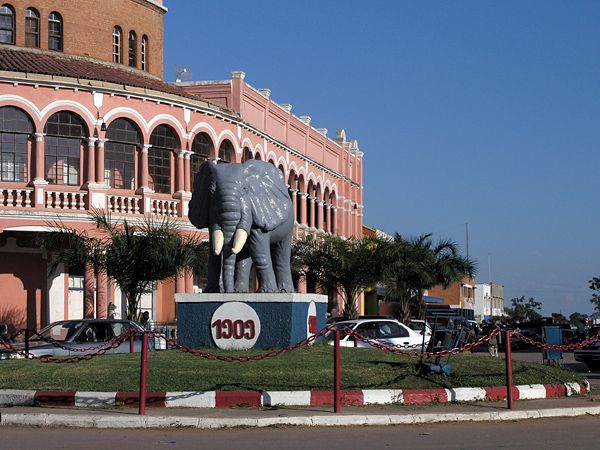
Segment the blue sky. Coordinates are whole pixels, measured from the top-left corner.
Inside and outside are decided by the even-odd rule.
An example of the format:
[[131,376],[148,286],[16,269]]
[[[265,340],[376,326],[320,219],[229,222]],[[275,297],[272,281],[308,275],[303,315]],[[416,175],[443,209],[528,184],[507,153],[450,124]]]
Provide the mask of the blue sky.
[[357,139],[364,154],[365,224],[407,236],[430,232],[453,239],[466,251],[465,223],[469,229],[469,256],[479,261],[478,282],[493,280],[505,285],[506,300],[523,295],[543,301],[543,312],[592,312],[587,280],[600,274],[599,253],[600,210],[598,206],[600,153],[600,1],[478,1],[313,0],[295,1],[266,0],[215,2],[171,0],[165,20],[165,79],[174,81],[174,65],[190,66],[194,80],[228,79],[232,70],[245,70],[247,82],[257,88],[270,87],[273,101],[292,104],[295,115],[311,115],[313,126],[328,128],[331,137],[336,129],[345,128],[348,137]]

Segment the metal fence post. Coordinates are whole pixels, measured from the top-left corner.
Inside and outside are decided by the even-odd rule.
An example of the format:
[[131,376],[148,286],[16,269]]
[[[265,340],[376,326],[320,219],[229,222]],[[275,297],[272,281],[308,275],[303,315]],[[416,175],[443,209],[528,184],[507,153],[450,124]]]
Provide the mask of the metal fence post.
[[341,370],[340,361],[340,331],[336,329],[334,332],[334,413],[341,413],[341,379],[340,368]]
[[30,347],[30,338],[31,330],[27,328],[24,332],[25,334],[25,352],[27,356],[29,355]]
[[513,410],[514,408],[514,402],[512,390],[513,383],[512,378],[512,352],[510,339],[511,335],[511,330],[505,330],[505,357],[506,375],[507,395],[507,399],[508,409]]
[[140,369],[140,381],[139,404],[139,415],[145,415],[146,405],[146,398],[147,376],[147,367],[148,345],[148,332],[144,331],[142,334],[141,362]]

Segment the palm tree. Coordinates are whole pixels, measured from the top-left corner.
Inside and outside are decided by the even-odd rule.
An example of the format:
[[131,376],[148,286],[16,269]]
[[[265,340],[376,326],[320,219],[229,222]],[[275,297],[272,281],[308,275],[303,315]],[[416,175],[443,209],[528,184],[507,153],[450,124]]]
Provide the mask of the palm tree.
[[430,233],[406,240],[396,233],[392,238],[387,241],[385,253],[385,263],[383,267],[383,284],[387,287],[386,299],[399,301],[400,307],[397,314],[400,321],[407,321],[412,313],[420,317],[424,311],[423,295],[426,290],[440,284],[445,288],[451,284],[475,273],[475,263],[459,254],[455,243],[447,239],[441,240],[434,246]]
[[182,235],[178,221],[171,218],[153,218],[146,215],[140,222],[113,221],[110,215],[100,211],[92,211],[89,216],[96,227],[95,233],[79,231],[60,222],[51,225],[54,230],[41,236],[40,241],[41,247],[57,254],[52,270],[62,261],[74,266],[89,264],[97,271],[102,270],[119,286],[127,302],[127,318],[138,319],[139,302],[143,293],[156,282],[176,277],[178,273],[187,270],[201,269],[206,266],[207,244],[194,235]]
[[376,283],[381,271],[379,267],[381,247],[381,239],[364,236],[359,239],[352,238],[346,239],[336,235],[326,235],[321,239],[315,239],[309,236],[303,240],[296,241],[293,248],[292,266],[297,276],[303,276],[314,275],[319,285],[329,291],[338,292],[342,297],[344,306],[343,316],[348,319],[355,318],[358,314],[355,301],[362,290]]

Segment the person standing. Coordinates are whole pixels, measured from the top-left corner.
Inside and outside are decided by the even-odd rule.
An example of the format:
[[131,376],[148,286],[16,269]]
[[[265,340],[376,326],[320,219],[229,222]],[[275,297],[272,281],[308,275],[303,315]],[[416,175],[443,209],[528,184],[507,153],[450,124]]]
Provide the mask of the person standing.
[[150,328],[150,315],[148,311],[145,311],[141,314],[140,319],[140,324],[147,330],[151,329]]

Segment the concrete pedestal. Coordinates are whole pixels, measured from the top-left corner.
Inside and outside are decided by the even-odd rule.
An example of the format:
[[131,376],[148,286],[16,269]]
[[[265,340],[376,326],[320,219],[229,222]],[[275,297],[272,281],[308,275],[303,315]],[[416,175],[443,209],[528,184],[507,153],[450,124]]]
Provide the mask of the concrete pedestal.
[[327,296],[316,294],[287,294],[283,293],[263,294],[176,294],[177,311],[178,343],[192,347],[216,347],[224,349],[241,349],[256,348],[263,349],[288,347],[316,333],[325,327],[327,306]]

